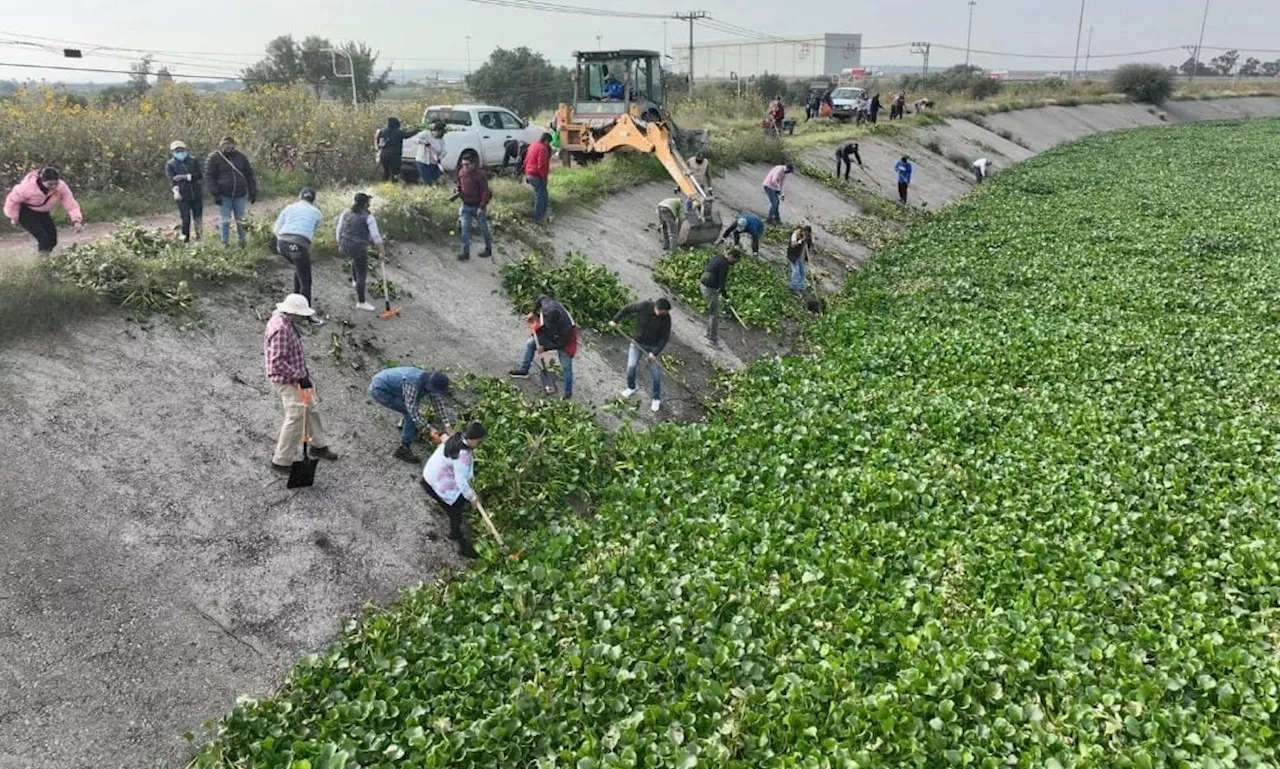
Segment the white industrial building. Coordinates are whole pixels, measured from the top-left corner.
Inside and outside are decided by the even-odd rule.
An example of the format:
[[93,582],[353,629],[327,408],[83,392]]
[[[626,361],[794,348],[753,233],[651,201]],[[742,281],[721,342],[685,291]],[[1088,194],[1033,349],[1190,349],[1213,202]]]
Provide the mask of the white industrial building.
[[[769,73],[788,78],[802,78],[838,75],[844,70],[861,66],[862,34],[828,33],[820,36],[780,39],[769,42],[755,42],[733,41],[696,43],[693,50],[695,81],[731,79],[735,75],[744,79]],[[681,72],[689,72],[689,51],[687,47],[673,46],[671,53],[676,62],[676,69]]]

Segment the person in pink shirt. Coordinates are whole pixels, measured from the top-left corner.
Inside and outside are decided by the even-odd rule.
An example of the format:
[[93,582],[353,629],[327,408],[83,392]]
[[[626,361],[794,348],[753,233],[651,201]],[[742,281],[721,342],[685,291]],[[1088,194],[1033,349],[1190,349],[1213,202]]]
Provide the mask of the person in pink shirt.
[[56,204],[62,206],[72,221],[74,229],[79,230],[83,224],[82,212],[68,185],[62,180],[59,171],[52,167],[46,167],[38,171],[32,171],[10,190],[5,200],[3,208],[5,215],[15,227],[20,226],[28,231],[37,241],[38,249],[41,254],[50,254],[57,243],[57,229],[50,213]]
[[789,163],[774,166],[767,174],[763,183],[763,188],[770,205],[769,211],[766,220],[766,224],[780,224],[780,202],[785,199],[783,192],[783,187],[787,175],[795,170],[793,165]]

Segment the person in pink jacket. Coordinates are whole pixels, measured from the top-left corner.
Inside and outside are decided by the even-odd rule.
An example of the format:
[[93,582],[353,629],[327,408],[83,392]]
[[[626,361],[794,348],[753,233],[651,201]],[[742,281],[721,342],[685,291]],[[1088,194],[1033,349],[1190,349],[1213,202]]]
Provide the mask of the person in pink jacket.
[[20,226],[28,231],[36,239],[40,253],[45,254],[51,253],[57,243],[57,230],[50,212],[57,205],[61,205],[71,219],[75,229],[79,230],[83,223],[82,212],[68,185],[62,180],[56,168],[46,167],[38,171],[32,171],[8,193],[4,203],[4,213],[14,227]]

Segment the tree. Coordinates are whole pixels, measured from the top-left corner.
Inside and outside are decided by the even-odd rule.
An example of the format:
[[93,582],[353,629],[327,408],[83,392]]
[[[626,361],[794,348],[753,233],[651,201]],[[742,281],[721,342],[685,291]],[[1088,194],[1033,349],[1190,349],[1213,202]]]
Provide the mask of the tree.
[[767,100],[771,100],[776,96],[786,96],[787,86],[786,82],[778,75],[765,72],[754,81],[755,88],[762,97]]
[[97,97],[99,103],[103,105],[119,104],[137,99],[148,91],[150,87],[149,79],[152,63],[152,57],[148,54],[140,60],[129,65],[129,79],[123,84],[109,86],[100,91]]
[[173,76],[167,67],[162,67],[157,71],[155,76],[157,85],[171,85],[175,82]]
[[1264,62],[1261,66],[1261,74],[1266,77],[1273,77],[1280,76],[1280,59],[1270,62]]
[[129,79],[129,84],[133,89],[139,93],[145,92],[149,87],[148,77],[150,76],[153,59],[148,53],[139,61],[132,63],[129,67],[130,72]]
[[1186,75],[1190,76],[1194,73],[1197,76],[1213,75],[1216,72],[1210,67],[1204,63],[1196,60],[1195,57],[1190,57],[1179,67],[1179,71]]
[[486,62],[467,78],[466,83],[471,94],[480,101],[506,107],[522,115],[529,115],[571,99],[573,92],[572,75],[567,68],[553,66],[541,55],[524,46],[511,50],[497,48]]
[[340,99],[350,98],[350,81],[346,76],[347,58],[341,55],[336,57],[344,75],[340,78],[334,74],[334,55],[329,51],[335,49],[350,55],[355,69],[356,89],[360,101],[372,101],[391,84],[389,68],[374,77],[378,55],[362,42],[348,42],[336,47],[327,39],[309,35],[299,44],[289,34],[275,38],[267,45],[265,58],[243,71],[246,87],[252,89],[271,84],[286,85],[305,83],[317,98],[327,95]]
[[1111,85],[1114,90],[1124,94],[1135,101],[1154,104],[1161,104],[1172,94],[1174,87],[1174,75],[1168,69],[1155,65],[1131,63],[1120,66],[1112,75]]
[[1210,66],[1214,73],[1223,76],[1230,76],[1239,59],[1239,51],[1232,49],[1216,57],[1211,61]]

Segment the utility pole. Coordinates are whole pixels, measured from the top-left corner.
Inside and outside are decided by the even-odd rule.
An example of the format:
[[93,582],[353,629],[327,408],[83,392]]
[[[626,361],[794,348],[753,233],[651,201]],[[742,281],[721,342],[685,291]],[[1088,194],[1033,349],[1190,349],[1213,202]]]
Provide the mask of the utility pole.
[[704,11],[691,11],[683,14],[678,13],[673,16],[676,20],[684,21],[688,21],[689,25],[689,42],[688,46],[689,60],[689,74],[688,72],[690,94],[692,94],[694,82],[694,22],[706,18],[708,14]]
[[1085,76],[1088,77],[1090,70],[1090,65],[1092,41],[1094,32],[1094,28],[1091,24],[1089,31],[1088,41],[1086,51],[1086,65],[1084,71]]
[[916,41],[911,43],[911,53],[915,54],[919,54],[923,56],[923,76],[927,78],[929,69],[929,62],[931,43],[926,41]]
[[1209,9],[1209,0],[1206,0],[1198,42],[1196,46],[1195,53],[1193,57],[1192,70],[1189,81],[1194,81],[1196,73],[1199,68],[1205,31]]
[[1083,22],[1085,10],[1085,0],[1081,0],[1081,4],[1073,64],[1072,76],[1071,81],[1075,82],[1077,78],[1079,51],[1083,28]]
[[602,50],[602,34],[598,33],[595,35],[597,42],[597,50]]
[[973,17],[974,9],[977,4],[976,0],[969,0],[968,5],[969,9],[968,28],[966,47],[966,57],[965,61],[966,69],[970,64],[970,54],[972,34]]

